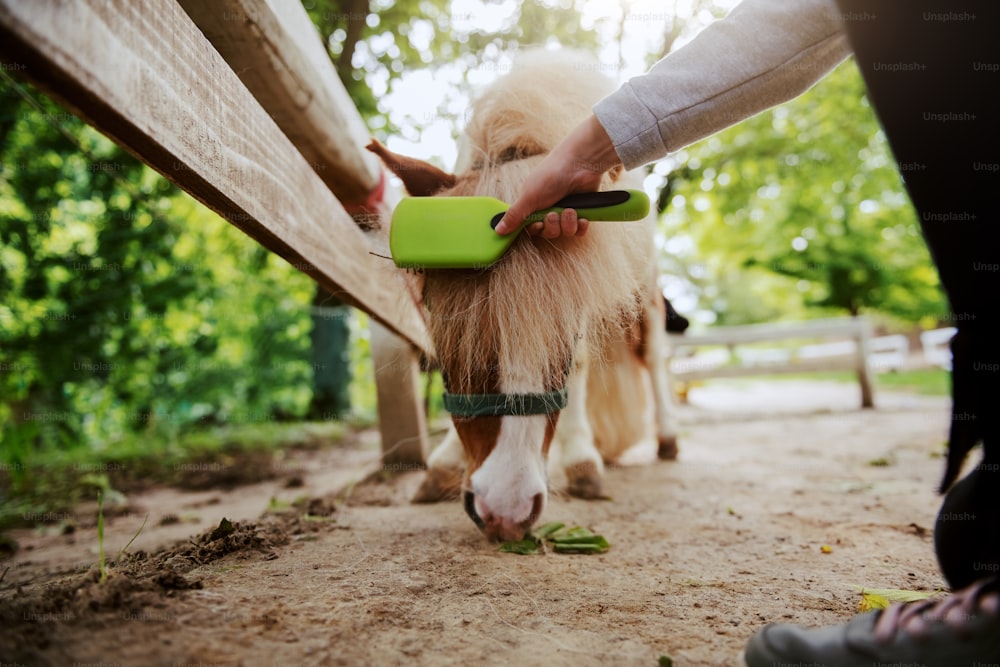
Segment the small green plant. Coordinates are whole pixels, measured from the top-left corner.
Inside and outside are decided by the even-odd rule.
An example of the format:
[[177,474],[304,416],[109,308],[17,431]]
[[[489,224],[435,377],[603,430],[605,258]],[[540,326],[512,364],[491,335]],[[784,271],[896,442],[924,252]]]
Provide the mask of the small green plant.
[[277,498],[276,496],[272,496],[269,501],[266,511],[269,512],[282,512],[291,508],[293,503],[289,501]]
[[103,495],[102,489],[98,487],[98,509],[97,528],[99,547],[99,568],[100,576],[99,583],[104,584],[107,579],[107,573],[105,560],[104,539]]
[[144,529],[150,515],[147,513],[142,524],[133,536],[119,551],[114,561],[116,564],[120,562],[123,556],[127,550]]
[[[104,495],[102,488],[97,488],[98,500],[98,508],[97,527],[99,554],[99,570],[100,574],[99,583],[104,584],[108,577],[108,572],[105,554],[104,537],[103,501]],[[132,537],[119,551],[113,562],[116,564],[120,563],[123,556],[131,545],[144,529],[148,521],[149,514],[147,513],[142,524],[137,531]]]
[[894,460],[892,456],[885,456],[872,459],[867,464],[872,467],[888,467],[894,464]]

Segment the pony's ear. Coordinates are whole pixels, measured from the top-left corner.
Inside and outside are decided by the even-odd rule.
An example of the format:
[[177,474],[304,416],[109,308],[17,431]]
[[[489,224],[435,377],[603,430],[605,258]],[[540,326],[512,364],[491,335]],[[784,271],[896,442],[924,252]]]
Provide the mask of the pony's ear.
[[402,180],[408,193],[415,196],[429,196],[454,186],[457,180],[456,175],[447,173],[427,162],[397,154],[389,150],[377,140],[373,138],[366,148],[377,155],[390,170]]

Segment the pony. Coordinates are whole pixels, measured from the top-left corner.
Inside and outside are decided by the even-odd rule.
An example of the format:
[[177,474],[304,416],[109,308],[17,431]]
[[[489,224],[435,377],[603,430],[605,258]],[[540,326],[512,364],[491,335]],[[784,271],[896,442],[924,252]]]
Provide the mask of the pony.
[[[429,457],[427,473],[414,502],[435,501],[462,495],[467,514],[491,540],[520,540],[543,513],[547,501],[549,449],[565,472],[570,495],[591,499],[604,497],[604,468],[637,443],[656,440],[660,459],[676,458],[677,446],[666,376],[663,298],[657,287],[652,217],[636,223],[592,223],[586,236],[548,240],[521,233],[500,261],[484,269],[425,269],[422,288],[423,308],[445,387],[445,407],[451,412],[452,428]],[[512,69],[474,101],[454,174],[427,163],[391,152],[374,139],[369,146],[414,196],[490,196],[512,202],[543,155],[589,113],[592,105],[613,89],[610,81],[589,62],[572,53],[546,51],[520,57]],[[601,190],[636,186],[632,175],[615,172],[605,176]]]

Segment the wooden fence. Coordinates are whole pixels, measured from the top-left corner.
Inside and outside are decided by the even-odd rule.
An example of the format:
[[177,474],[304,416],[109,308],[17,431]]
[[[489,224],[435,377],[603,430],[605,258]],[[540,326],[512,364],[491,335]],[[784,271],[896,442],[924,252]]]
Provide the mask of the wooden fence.
[[380,165],[362,148],[368,141],[367,129],[341,84],[316,30],[298,0],[0,0],[0,57],[7,72],[29,80],[214,211],[342,299],[374,317],[372,341],[384,459],[387,464],[422,465],[427,453],[426,427],[419,387],[418,353],[432,347],[403,275],[388,261],[371,254],[373,249],[385,255],[385,239],[377,230],[365,234],[343,205],[368,216],[358,205],[384,184]]
[[[856,372],[861,391],[861,406],[869,409],[875,405],[871,377],[872,334],[870,322],[864,318],[838,318],[809,321],[791,324],[771,324],[719,327],[702,334],[671,335],[669,368],[673,382],[725,377],[744,377],[757,375],[849,369]],[[848,354],[820,354],[819,346],[813,343],[817,340],[838,339],[848,342]],[[797,339],[807,341],[797,348],[790,347],[762,349],[743,346],[768,341],[793,341]],[[715,348],[702,354],[692,355],[688,351],[701,347]]]

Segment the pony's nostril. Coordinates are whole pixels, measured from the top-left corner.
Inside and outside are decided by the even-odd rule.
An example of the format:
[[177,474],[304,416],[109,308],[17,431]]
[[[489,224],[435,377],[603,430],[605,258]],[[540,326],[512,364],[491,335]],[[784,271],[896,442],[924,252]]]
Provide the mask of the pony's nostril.
[[544,507],[545,498],[543,493],[539,493],[534,496],[533,501],[532,511],[525,523],[527,528],[529,528],[539,519]]
[[485,524],[482,518],[478,514],[475,507],[475,496],[472,491],[465,491],[464,496],[464,507],[466,512],[480,530],[485,530]]

